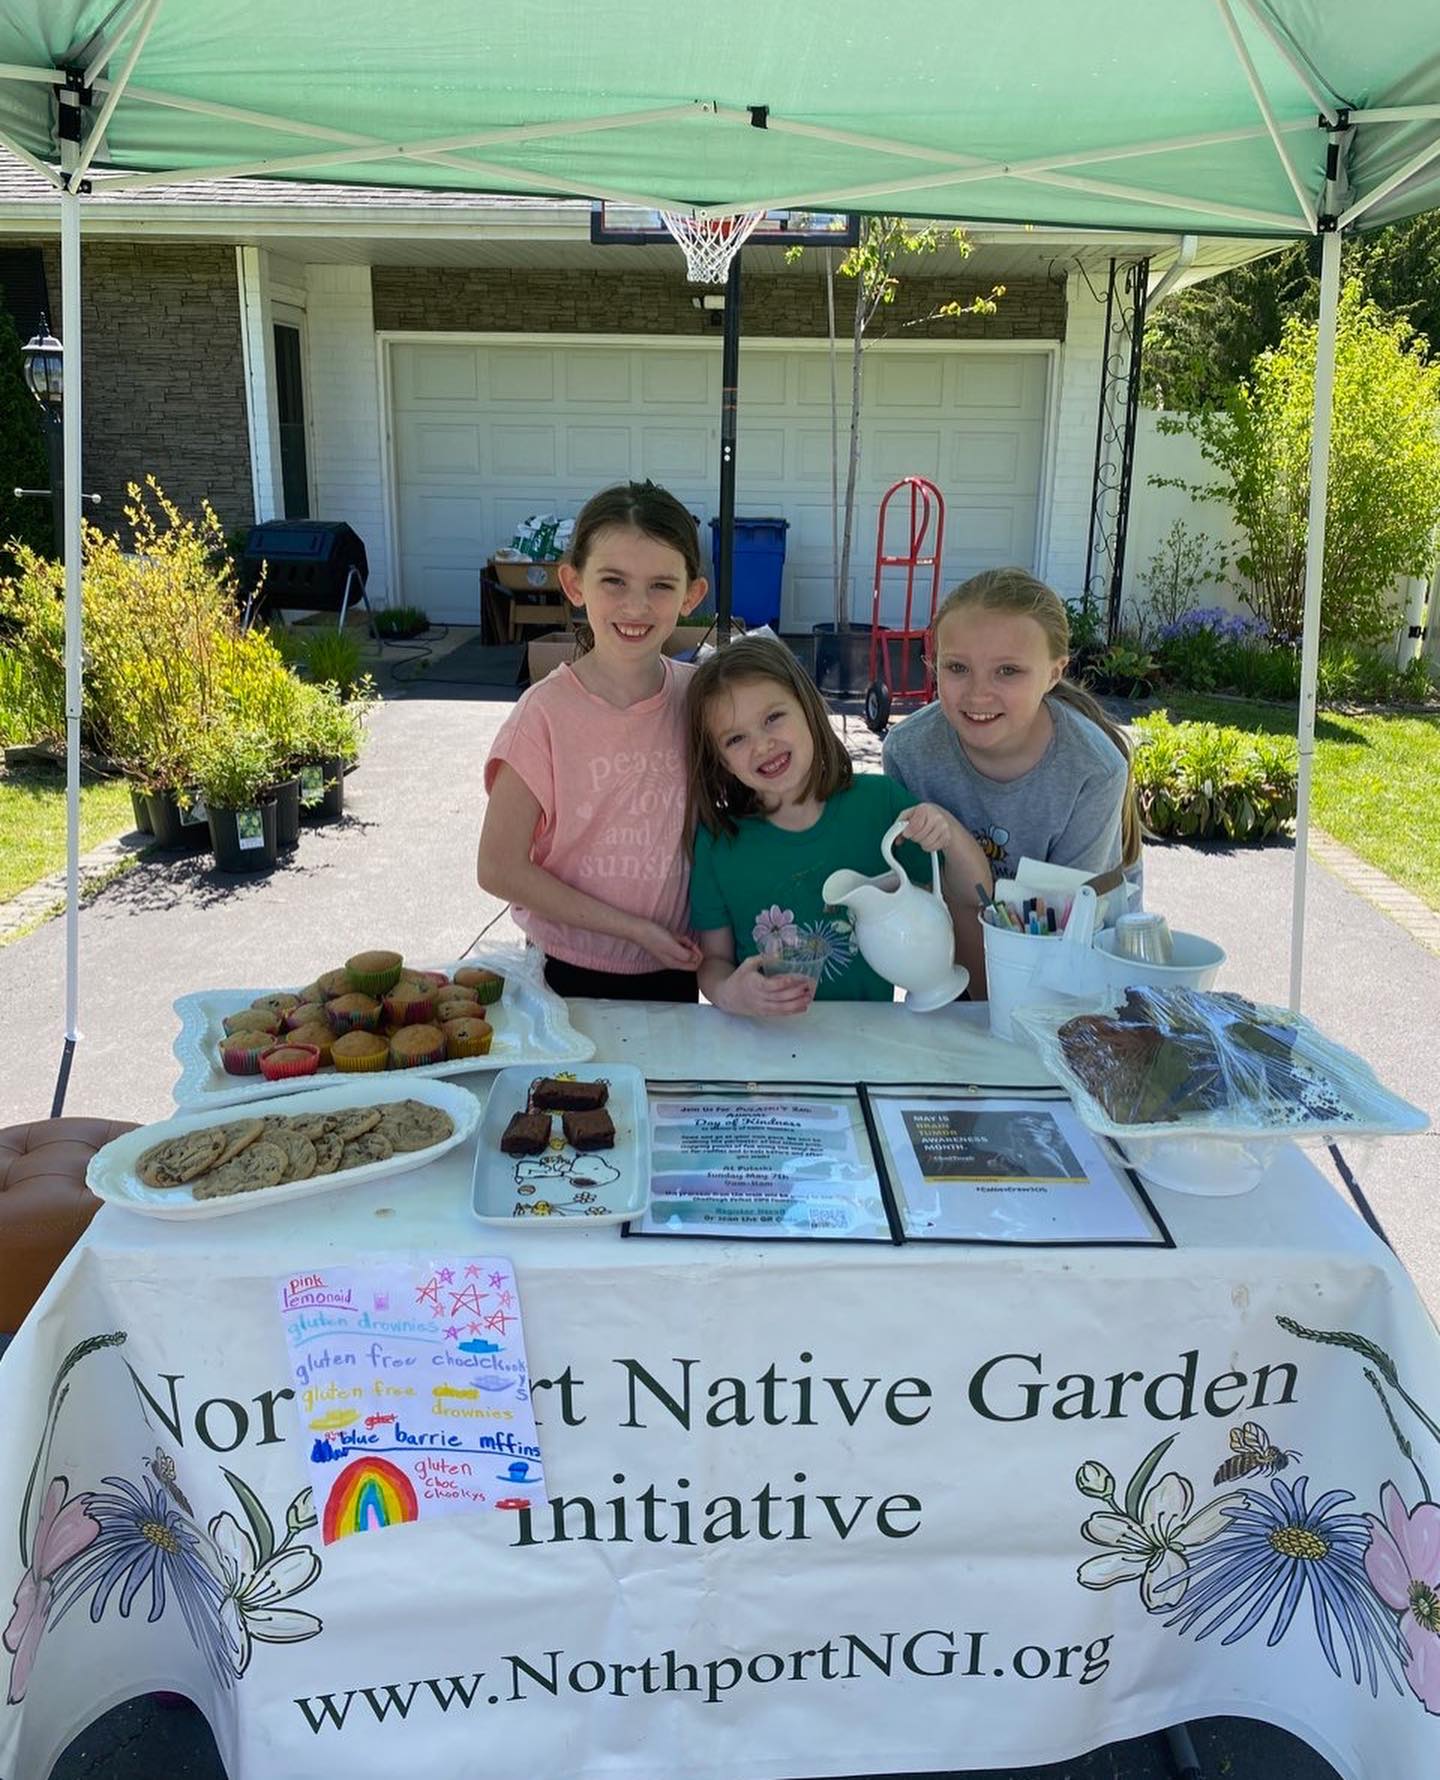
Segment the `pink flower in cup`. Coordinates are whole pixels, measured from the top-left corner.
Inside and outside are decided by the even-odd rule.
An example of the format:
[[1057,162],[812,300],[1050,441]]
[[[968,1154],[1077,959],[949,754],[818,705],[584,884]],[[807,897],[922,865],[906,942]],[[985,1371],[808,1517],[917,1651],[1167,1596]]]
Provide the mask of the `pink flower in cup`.
[[13,1655],[7,1703],[16,1704],[24,1698],[35,1656],[47,1623],[54,1590],[52,1578],[98,1536],[101,1527],[87,1512],[83,1496],[67,1502],[68,1479],[57,1475],[47,1488],[35,1536],[29,1567],[15,1592],[13,1614],[3,1634],[3,1644]]
[[1430,1713],[1440,1713],[1440,1506],[1424,1501],[1408,1512],[1397,1488],[1387,1481],[1381,1492],[1382,1521],[1367,1515],[1372,1534],[1363,1560],[1370,1582],[1385,1604],[1401,1614],[1400,1629],[1406,1647],[1405,1674],[1410,1688]]

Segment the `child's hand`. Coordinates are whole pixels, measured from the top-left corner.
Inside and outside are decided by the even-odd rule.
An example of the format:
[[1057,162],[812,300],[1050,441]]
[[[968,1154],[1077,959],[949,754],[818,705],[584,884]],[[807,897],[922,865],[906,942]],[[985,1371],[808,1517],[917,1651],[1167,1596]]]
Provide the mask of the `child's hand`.
[[945,850],[954,850],[957,825],[953,816],[934,803],[920,803],[901,813],[906,825],[902,837],[916,843],[929,853]]
[[803,1013],[814,999],[814,985],[808,978],[793,975],[765,977],[762,973],[762,958],[752,954],[709,994],[713,1002],[729,1013],[762,1017],[784,1016]]
[[663,969],[694,971],[698,969],[702,955],[700,947],[689,935],[674,933],[656,922],[639,920],[627,937],[654,957]]

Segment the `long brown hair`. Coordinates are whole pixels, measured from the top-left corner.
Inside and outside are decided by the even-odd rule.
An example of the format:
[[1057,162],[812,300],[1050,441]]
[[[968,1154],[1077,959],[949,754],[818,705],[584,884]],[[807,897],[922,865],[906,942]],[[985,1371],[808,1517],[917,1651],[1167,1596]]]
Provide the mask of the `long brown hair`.
[[767,638],[742,638],[714,651],[698,667],[687,688],[688,763],[687,832],[691,849],[697,824],[714,834],[735,835],[740,819],[763,811],[758,793],[735,778],[724,763],[710,731],[708,715],[716,700],[742,683],[772,682],[797,700],[813,743],[813,762],[799,795],[826,801],[852,783],[854,767],[831,723],[828,706],[797,660],[783,644]]
[[[933,658],[940,625],[950,614],[973,609],[1031,618],[1042,628],[1051,662],[1066,660],[1070,652],[1069,621],[1064,603],[1051,588],[1023,568],[1012,566],[982,571],[951,591],[936,610],[927,644]],[[1122,808],[1122,865],[1132,866],[1141,856],[1142,831],[1129,744],[1123,732],[1087,690],[1062,677],[1047,695],[1067,705],[1096,725],[1120,752],[1127,765],[1127,781]]]
[[[565,560],[578,572],[582,571],[600,534],[614,528],[631,530],[676,550],[684,560],[687,584],[700,578],[701,562],[698,526],[695,518],[676,497],[663,488],[649,481],[621,483],[600,491],[588,500],[576,518]],[[577,656],[586,653],[594,647],[594,635],[587,621],[576,624]]]

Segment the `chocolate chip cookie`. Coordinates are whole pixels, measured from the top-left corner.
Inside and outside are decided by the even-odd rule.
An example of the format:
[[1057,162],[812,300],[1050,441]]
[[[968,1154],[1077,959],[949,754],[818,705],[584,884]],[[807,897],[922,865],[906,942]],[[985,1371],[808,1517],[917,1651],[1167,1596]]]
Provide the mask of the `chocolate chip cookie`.
[[137,1164],[136,1173],[143,1184],[158,1188],[172,1188],[185,1185],[199,1178],[215,1165],[226,1147],[226,1140],[221,1128],[214,1127],[167,1140],[144,1153]]
[[288,1162],[286,1151],[279,1145],[262,1137],[232,1160],[220,1167],[211,1169],[205,1176],[194,1183],[192,1193],[197,1201],[226,1196],[279,1185],[285,1179]]

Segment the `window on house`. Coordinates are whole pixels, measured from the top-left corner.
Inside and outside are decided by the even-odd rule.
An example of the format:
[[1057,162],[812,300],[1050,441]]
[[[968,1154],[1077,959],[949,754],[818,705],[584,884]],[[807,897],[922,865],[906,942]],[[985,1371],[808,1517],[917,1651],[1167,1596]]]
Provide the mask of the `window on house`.
[[310,511],[300,329],[294,326],[278,323],[274,327],[277,403],[284,517],[288,519],[310,517]]

